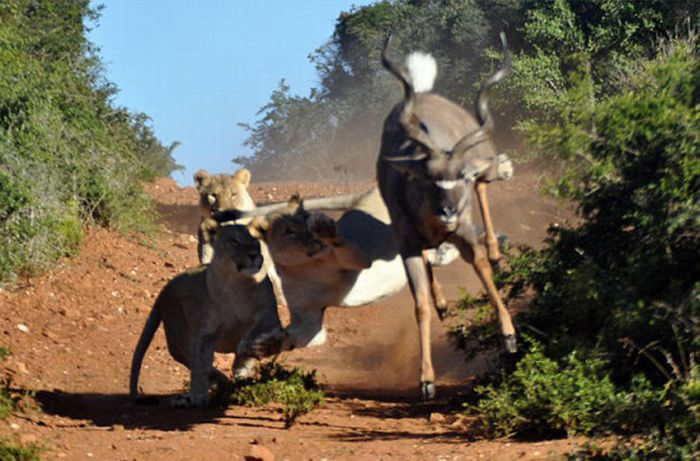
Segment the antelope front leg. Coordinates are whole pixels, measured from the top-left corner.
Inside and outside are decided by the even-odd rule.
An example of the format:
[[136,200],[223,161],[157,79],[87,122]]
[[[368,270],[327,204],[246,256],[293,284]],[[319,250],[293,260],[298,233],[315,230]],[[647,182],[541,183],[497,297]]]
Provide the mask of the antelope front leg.
[[430,331],[431,320],[432,298],[430,292],[430,283],[426,267],[422,255],[420,255],[404,258],[404,265],[406,270],[410,288],[414,298],[415,304],[415,313],[419,331],[420,356],[421,360],[421,390],[424,399],[429,400],[435,398],[434,371],[432,363]]
[[447,301],[443,293],[441,285],[434,275],[432,266],[429,262],[427,252],[423,250],[423,259],[428,277],[430,282],[432,298],[437,313],[440,320],[444,320],[447,315],[448,305]]
[[487,292],[491,305],[496,309],[501,332],[503,336],[506,350],[511,353],[517,352],[517,347],[516,334],[510,314],[505,307],[496,287],[493,281],[493,273],[488,260],[482,248],[478,246],[474,238],[474,241],[464,240],[456,242],[464,259],[468,262],[472,264],[482,284]]
[[487,183],[483,181],[478,181],[475,186],[479,203],[482,218],[485,230],[485,238],[488,255],[488,258],[496,268],[501,256],[491,217],[486,188],[487,188]]

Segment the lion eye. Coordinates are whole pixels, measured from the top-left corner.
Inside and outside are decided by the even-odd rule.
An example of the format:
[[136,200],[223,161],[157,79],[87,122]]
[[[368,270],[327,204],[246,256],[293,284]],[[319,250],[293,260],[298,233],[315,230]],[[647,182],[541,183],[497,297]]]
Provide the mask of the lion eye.
[[294,229],[290,228],[286,228],[284,232],[285,235],[290,236],[296,235],[296,231]]

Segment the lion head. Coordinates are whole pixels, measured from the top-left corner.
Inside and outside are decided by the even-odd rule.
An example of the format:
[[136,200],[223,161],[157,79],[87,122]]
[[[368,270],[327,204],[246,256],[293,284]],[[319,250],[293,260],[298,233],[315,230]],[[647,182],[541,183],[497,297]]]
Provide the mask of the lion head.
[[252,175],[248,169],[241,169],[232,175],[221,174],[215,175],[211,175],[205,170],[199,170],[194,175],[194,180],[196,188],[199,193],[199,206],[203,217],[209,217],[212,212],[226,209],[251,210],[255,208],[255,203],[249,193],[248,189]]
[[259,240],[253,237],[248,227],[244,225],[236,224],[231,225],[222,225],[216,234],[214,241],[214,259],[217,263],[234,264],[238,272],[251,277],[259,274],[263,267],[264,260]]
[[255,218],[251,223],[254,235],[264,239],[268,246],[271,255],[276,264],[289,265],[295,265],[304,264],[315,258],[321,257],[328,253],[329,247],[337,236],[336,222],[321,212],[309,212],[304,209],[303,201],[297,194],[288,201],[286,209],[271,213],[264,217]]

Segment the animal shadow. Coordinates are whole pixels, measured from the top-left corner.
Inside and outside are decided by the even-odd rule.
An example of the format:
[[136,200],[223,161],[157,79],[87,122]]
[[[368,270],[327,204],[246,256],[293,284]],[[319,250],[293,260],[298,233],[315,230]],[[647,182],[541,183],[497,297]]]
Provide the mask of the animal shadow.
[[165,431],[186,430],[198,424],[214,422],[224,415],[227,407],[223,405],[213,405],[205,408],[183,409],[169,407],[168,401],[169,395],[159,396],[157,400],[149,398],[151,405],[134,404],[128,394],[72,393],[42,390],[36,392],[36,399],[39,403],[44,413],[63,417],[79,421],[90,421],[97,426],[108,427],[116,425],[121,425],[128,429],[152,429]]

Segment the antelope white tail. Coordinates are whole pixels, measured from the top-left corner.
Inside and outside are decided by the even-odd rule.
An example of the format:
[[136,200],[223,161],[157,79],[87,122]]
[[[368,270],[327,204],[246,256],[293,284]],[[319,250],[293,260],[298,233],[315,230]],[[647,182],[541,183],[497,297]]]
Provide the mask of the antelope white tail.
[[437,75],[437,64],[432,55],[420,52],[413,52],[406,57],[406,67],[409,74],[409,78],[415,92],[428,92],[432,90],[435,79]]

